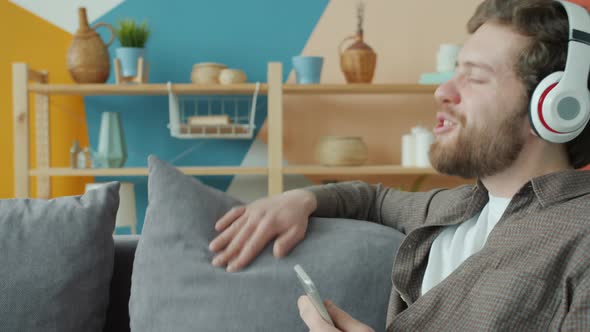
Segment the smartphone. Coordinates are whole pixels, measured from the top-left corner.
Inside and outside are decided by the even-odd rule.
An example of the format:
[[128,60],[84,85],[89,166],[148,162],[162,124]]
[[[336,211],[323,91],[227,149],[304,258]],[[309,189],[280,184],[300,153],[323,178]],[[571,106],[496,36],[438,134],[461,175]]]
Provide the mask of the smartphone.
[[312,303],[323,319],[333,326],[335,326],[326,308],[325,307],[317,289],[315,285],[311,279],[299,264],[298,264],[293,267],[301,284],[305,292],[310,298]]

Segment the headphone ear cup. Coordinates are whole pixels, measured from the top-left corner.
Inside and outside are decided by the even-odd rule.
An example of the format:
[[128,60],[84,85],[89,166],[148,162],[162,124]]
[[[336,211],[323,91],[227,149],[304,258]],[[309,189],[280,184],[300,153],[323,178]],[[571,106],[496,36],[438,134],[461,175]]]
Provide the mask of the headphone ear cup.
[[528,115],[529,122],[534,133],[537,137],[541,137],[541,135],[537,129],[533,121],[533,116],[531,110],[530,112],[529,110]]
[[545,98],[550,91],[557,85],[563,76],[563,72],[559,71],[551,74],[544,78],[537,86],[533,92],[530,103],[529,112],[529,118],[533,131],[541,138],[548,141],[555,142],[556,136],[560,134],[555,133],[553,129],[551,129],[551,124],[546,123],[543,117],[543,112],[549,110],[554,111],[555,108],[550,101]]

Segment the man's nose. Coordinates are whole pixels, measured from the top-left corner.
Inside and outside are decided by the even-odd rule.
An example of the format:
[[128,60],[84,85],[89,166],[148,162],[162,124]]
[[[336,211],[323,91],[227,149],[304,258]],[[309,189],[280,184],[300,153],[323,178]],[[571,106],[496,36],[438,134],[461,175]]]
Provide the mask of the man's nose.
[[449,104],[459,104],[461,100],[460,94],[457,90],[454,78],[442,84],[436,89],[435,94],[435,98],[440,105]]

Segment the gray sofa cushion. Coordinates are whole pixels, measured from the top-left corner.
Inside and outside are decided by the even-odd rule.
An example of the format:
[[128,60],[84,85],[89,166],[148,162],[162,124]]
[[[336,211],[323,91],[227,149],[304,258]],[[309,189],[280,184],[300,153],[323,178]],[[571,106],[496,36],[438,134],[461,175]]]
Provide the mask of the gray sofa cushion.
[[250,266],[238,273],[229,273],[210,264],[213,255],[208,249],[209,242],[215,237],[214,222],[239,201],[188,176],[151,155],[149,159],[148,204],[142,235],[137,248],[133,270],[130,306],[131,331],[307,331],[300,318],[296,302],[303,291],[293,270],[294,264],[301,264],[315,282],[321,295],[332,300],[353,316],[379,330],[384,330],[387,305],[391,287],[390,275],[394,256],[402,237],[401,233],[377,224],[352,220],[312,219],[306,239],[287,257],[277,260],[272,254],[272,246],[267,246],[264,251]]
[[102,331],[106,314],[113,263],[114,248],[112,235],[119,201],[119,184],[115,182],[88,192],[82,196],[60,197],[52,200],[34,199],[14,199],[0,200],[0,292],[0,331],[18,332],[27,331]]

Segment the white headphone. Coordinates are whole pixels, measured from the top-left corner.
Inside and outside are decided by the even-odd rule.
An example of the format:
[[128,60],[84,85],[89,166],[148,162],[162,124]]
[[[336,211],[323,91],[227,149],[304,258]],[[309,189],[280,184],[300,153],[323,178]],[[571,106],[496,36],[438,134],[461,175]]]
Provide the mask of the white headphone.
[[533,130],[544,140],[555,143],[564,143],[572,140],[582,132],[590,118],[590,93],[588,89],[588,78],[590,71],[590,16],[586,9],[570,2],[557,0],[565,9],[568,17],[569,27],[569,38],[565,70],[553,73],[544,78],[537,86],[532,95],[529,114]]

